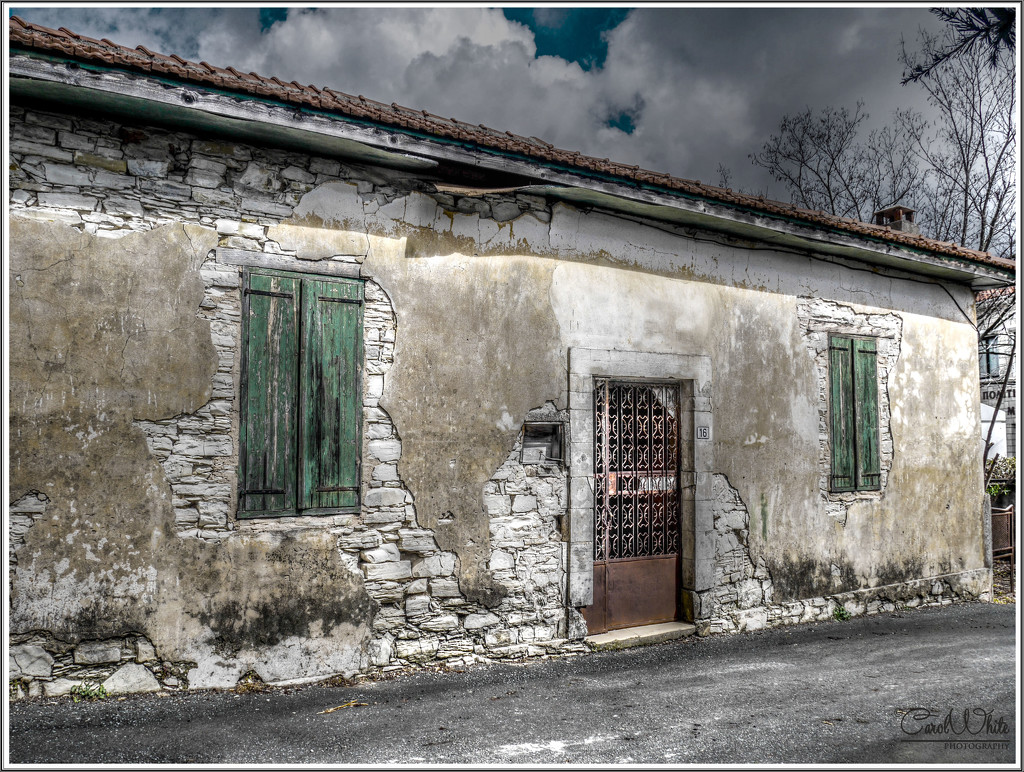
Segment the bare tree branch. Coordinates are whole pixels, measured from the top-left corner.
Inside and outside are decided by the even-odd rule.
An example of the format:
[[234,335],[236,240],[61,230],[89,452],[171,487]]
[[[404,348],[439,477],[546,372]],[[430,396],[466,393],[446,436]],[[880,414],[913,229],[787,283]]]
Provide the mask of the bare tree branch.
[[951,34],[947,43],[931,52],[928,58],[916,63],[904,73],[902,84],[918,81],[931,75],[935,69],[952,60],[968,54],[977,53],[987,58],[990,66],[995,67],[1004,52],[1013,53],[1016,41],[1016,14],[1013,8],[959,8],[955,9],[932,9],[932,13],[950,25]]

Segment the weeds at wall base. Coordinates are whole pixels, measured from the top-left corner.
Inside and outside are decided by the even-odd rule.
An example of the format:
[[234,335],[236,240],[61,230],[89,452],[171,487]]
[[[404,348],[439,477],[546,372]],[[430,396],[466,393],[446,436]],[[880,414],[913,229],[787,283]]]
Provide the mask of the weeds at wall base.
[[77,703],[81,701],[93,701],[106,699],[109,695],[106,689],[103,685],[93,681],[86,681],[81,684],[75,686],[71,688],[70,693],[73,703]]

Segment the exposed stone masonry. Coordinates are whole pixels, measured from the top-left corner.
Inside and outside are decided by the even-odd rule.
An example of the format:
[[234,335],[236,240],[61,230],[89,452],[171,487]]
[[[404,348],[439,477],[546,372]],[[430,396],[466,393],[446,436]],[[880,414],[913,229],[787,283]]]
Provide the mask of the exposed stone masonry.
[[48,499],[45,494],[38,491],[31,491],[11,504],[8,510],[9,516],[9,571],[13,577],[13,571],[17,564],[17,549],[24,544],[24,535],[35,522],[44,516]]
[[713,589],[700,594],[701,616],[710,617],[709,632],[733,631],[741,628],[745,619],[763,612],[765,606],[771,603],[773,592],[771,579],[763,558],[758,558],[756,565],[752,560],[749,548],[749,514],[738,493],[723,475],[715,474],[712,478],[712,486],[715,545]]
[[[378,283],[366,281],[364,312],[363,498],[361,514],[250,520],[236,520],[238,419],[236,413],[241,323],[239,266],[220,263],[212,251],[200,271],[206,294],[197,315],[209,322],[218,362],[210,400],[193,413],[157,421],[136,421],[170,488],[178,537],[218,542],[237,531],[325,529],[337,537],[338,558],[365,577],[365,588],[379,606],[363,668],[388,670],[428,661],[463,662],[580,650],[582,644],[565,642],[565,551],[560,522],[567,500],[565,470],[558,466],[520,465],[518,442],[481,493],[490,521],[492,555],[489,567],[508,592],[498,607],[489,610],[466,601],[460,590],[456,554],[440,550],[430,531],[417,526],[414,499],[398,477],[401,437],[379,402],[394,355],[397,321],[389,299]],[[314,255],[299,249],[282,223],[306,193],[325,182],[352,181],[370,214],[409,192],[378,171],[364,174],[335,160],[196,138],[187,134],[35,112],[11,106],[11,210],[22,216],[61,221],[89,233],[110,238],[175,222],[195,222],[216,230],[221,247],[303,261],[317,260],[358,265],[370,247],[367,235],[330,231]],[[72,645],[39,635],[25,637],[11,656],[16,695],[63,695],[83,679],[118,686],[132,675],[135,691],[186,688],[188,663],[161,662],[142,636]],[[551,220],[544,199],[526,195],[468,198],[433,192],[436,203],[455,212],[503,221],[528,211],[543,222]],[[20,535],[45,512],[45,501],[30,493],[11,506],[12,566]],[[86,662],[84,652],[90,646],[106,650],[104,661]],[[566,419],[549,404],[532,417]]]
[[84,684],[102,685],[109,695],[167,690],[178,691],[188,689],[188,671],[195,663],[160,661],[150,639],[137,633],[109,639],[88,639],[73,643],[59,640],[41,632],[25,635],[14,636],[9,650],[10,692],[12,698],[45,696],[53,697],[71,694],[74,687]]
[[[749,548],[749,513],[738,492],[723,475],[715,474],[713,478],[715,556],[713,589],[699,594],[702,619],[697,622],[701,634],[750,632],[772,627],[833,619],[839,607],[851,616],[891,612],[904,608],[951,604],[957,600],[976,599],[964,574],[924,579],[781,603],[773,602],[773,584],[763,559],[752,560]],[[973,574],[984,575],[986,570],[980,569]]]
[[[848,305],[817,298],[801,298],[797,305],[797,314],[805,342],[814,356],[818,386],[819,430],[819,496],[825,511],[832,518],[845,525],[849,503],[861,499],[877,498],[885,491],[893,457],[893,442],[890,426],[890,410],[888,388],[889,375],[899,358],[902,335],[902,320],[896,313],[880,314],[858,312]],[[876,359],[879,394],[878,408],[880,429],[879,444],[881,479],[880,490],[836,493],[830,490],[831,459],[830,450],[828,358],[830,334],[868,336],[876,338],[877,354]]]
[[[379,169],[364,171],[336,160],[280,150],[198,138],[192,135],[149,127],[142,129],[107,122],[34,111],[11,105],[10,209],[26,216],[62,221],[86,232],[116,238],[131,230],[145,230],[172,222],[194,222],[214,228],[218,220],[237,221],[235,229],[223,223],[221,246],[279,254],[296,254],[267,237],[265,229],[289,217],[304,195],[326,182],[351,181],[356,187],[368,215],[411,192],[409,177]],[[542,222],[550,222],[551,213],[543,197],[520,194],[489,194],[478,198],[431,191],[428,195],[445,209],[503,223],[527,211]]]

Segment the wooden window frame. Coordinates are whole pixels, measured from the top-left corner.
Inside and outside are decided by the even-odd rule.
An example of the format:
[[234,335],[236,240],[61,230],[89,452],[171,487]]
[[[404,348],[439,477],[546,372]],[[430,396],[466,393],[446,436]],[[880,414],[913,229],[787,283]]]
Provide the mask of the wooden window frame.
[[[358,513],[360,509],[362,426],[363,339],[364,282],[356,279],[247,267],[242,273],[241,367],[239,404],[238,519]],[[252,359],[255,351],[262,366]]]
[[879,415],[879,389],[877,371],[878,344],[876,338],[850,335],[830,334],[829,338],[830,490],[833,494],[881,490],[881,461]]

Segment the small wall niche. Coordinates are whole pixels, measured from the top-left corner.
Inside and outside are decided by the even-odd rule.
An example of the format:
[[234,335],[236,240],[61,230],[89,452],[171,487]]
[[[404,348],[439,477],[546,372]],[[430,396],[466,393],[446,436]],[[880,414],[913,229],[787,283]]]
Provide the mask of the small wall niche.
[[562,464],[564,456],[563,450],[564,442],[564,424],[560,422],[538,422],[528,421],[524,423],[521,457],[521,464]]

